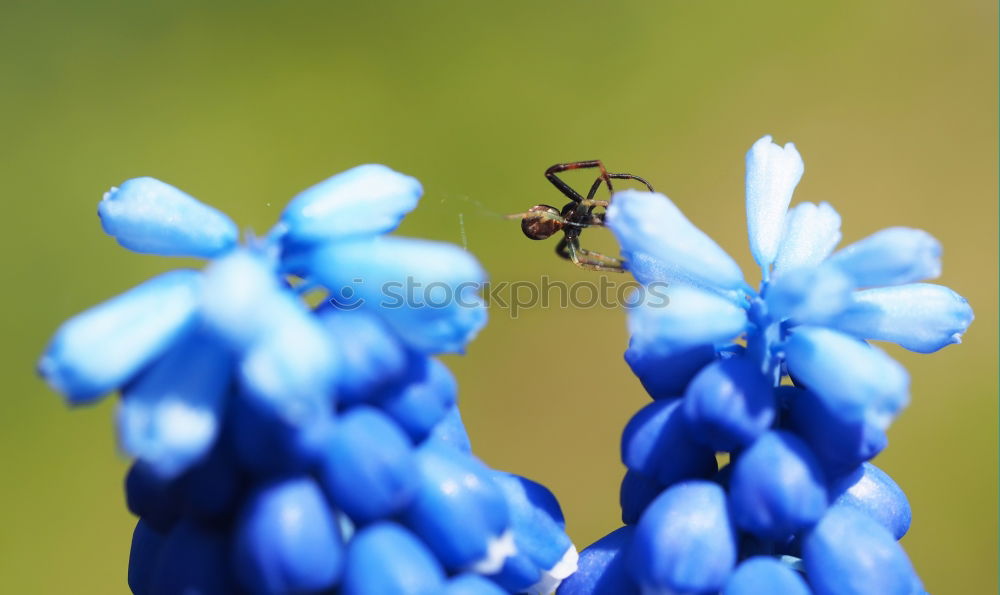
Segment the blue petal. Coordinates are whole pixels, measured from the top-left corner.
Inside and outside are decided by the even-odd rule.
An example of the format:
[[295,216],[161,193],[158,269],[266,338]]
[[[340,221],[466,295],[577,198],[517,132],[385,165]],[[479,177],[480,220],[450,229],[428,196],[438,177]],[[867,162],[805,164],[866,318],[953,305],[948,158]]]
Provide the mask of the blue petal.
[[656,498],[665,488],[659,482],[636,471],[628,468],[620,486],[619,497],[623,524],[630,525],[637,523],[642,513],[652,500]]
[[369,164],[355,167],[332,177],[309,188],[294,197],[283,212],[281,220],[287,227],[287,238],[296,243],[313,243],[365,235],[381,234],[395,229],[403,217],[415,207],[422,193],[421,184],[414,178],[398,173],[383,165]]
[[294,478],[272,482],[262,486],[252,495],[241,514],[235,529],[234,561],[237,574],[244,587],[258,593],[280,593],[316,591],[332,587],[339,578],[344,563],[344,547],[338,526],[321,492],[313,480],[306,478]]
[[776,258],[784,229],[785,216],[795,188],[804,173],[804,164],[793,143],[788,143],[783,147],[772,142],[772,137],[768,135],[756,141],[746,155],[746,205],[750,247],[756,261],[765,272],[765,278],[770,267]]
[[333,406],[333,392],[340,365],[339,354],[322,324],[294,297],[289,293],[281,295],[272,312],[274,328],[258,340],[245,355],[240,365],[240,378],[247,395],[264,407],[269,408],[290,424],[298,424],[329,414]]
[[715,359],[715,350],[711,344],[700,345],[674,352],[660,353],[655,343],[650,344],[642,340],[631,339],[624,356],[632,371],[638,378],[649,395],[654,399],[668,399],[682,396],[687,385],[698,371]]
[[146,462],[155,473],[165,478],[175,477],[206,455],[213,444],[219,431],[225,398],[231,380],[232,362],[228,352],[212,338],[202,333],[192,333],[183,339],[165,355],[123,390],[123,399],[118,409],[117,422],[120,443],[125,452]]
[[426,440],[440,446],[447,446],[469,455],[472,449],[469,437],[461,417],[459,408],[456,404],[451,406],[443,418],[433,427]]
[[783,237],[774,266],[775,274],[797,268],[816,266],[829,256],[842,237],[840,230],[841,219],[838,213],[826,202],[818,204],[804,202],[793,207],[786,216]]
[[493,582],[479,575],[469,573],[465,573],[454,577],[449,581],[442,592],[442,595],[503,595],[508,592],[498,586]]
[[629,421],[622,435],[621,450],[623,463],[630,469],[657,480],[662,485],[667,486],[684,479],[699,477],[709,477],[718,470],[714,450],[695,441],[685,423],[680,399],[671,401],[657,400],[644,407]]
[[379,410],[360,404],[340,417],[329,442],[321,455],[320,475],[334,502],[357,524],[364,524],[396,514],[409,504],[416,491],[418,476],[411,442],[402,429]]
[[834,498],[832,506],[849,506],[865,512],[889,530],[897,541],[907,533],[911,520],[911,510],[907,497],[901,489],[884,471],[869,463],[864,463],[856,470],[837,480],[831,487],[831,493]]
[[923,230],[896,227],[884,229],[842,249],[831,256],[829,262],[839,267],[850,277],[857,287],[867,287],[904,284],[939,277],[941,270],[941,245],[936,239]]
[[130,551],[127,580],[128,585],[134,595],[146,595],[150,593],[152,579],[164,539],[162,535],[151,528],[144,520],[140,519],[134,529]]
[[592,544],[580,553],[577,572],[564,581],[557,590],[557,595],[638,595],[639,590],[629,575],[626,566],[627,548],[631,541],[634,533],[634,527],[621,527]]
[[869,516],[850,507],[833,507],[806,537],[803,544],[803,559],[807,575],[814,592],[820,595],[858,595],[874,593],[898,593],[902,594],[921,593],[922,587],[907,556],[890,532]]
[[689,427],[696,439],[718,451],[733,451],[749,444],[758,438],[771,426],[776,414],[774,391],[767,378],[762,375],[758,366],[745,358],[733,358],[714,362],[703,369],[688,386],[683,401],[683,411]]
[[403,345],[374,313],[365,311],[349,311],[325,308],[320,311],[320,316],[339,351],[343,369],[351,372],[339,375],[337,388],[338,402],[345,405],[353,404],[366,400],[403,376],[408,370],[408,353]]
[[332,411],[318,411],[315,416],[290,419],[270,404],[243,391],[231,396],[230,414],[231,424],[230,438],[236,455],[241,465],[252,473],[263,476],[272,476],[277,474],[304,473],[316,465],[329,440],[334,424]]
[[655,350],[661,354],[672,353],[698,345],[728,342],[742,334],[747,324],[746,311],[726,299],[697,289],[682,286],[671,288],[667,300],[648,299],[628,309],[628,326],[632,341],[646,349]]
[[826,478],[816,458],[798,437],[786,431],[774,431],[766,434],[752,444],[736,461],[730,483],[730,504],[734,522],[743,529],[763,538],[776,539],[786,538],[796,531],[810,527],[820,519],[827,507]]
[[726,290],[743,290],[746,286],[739,265],[708,236],[689,221],[669,198],[661,194],[626,190],[615,194],[607,213],[608,226],[612,229],[627,259],[633,260],[632,254],[641,254],[656,261],[663,269],[667,281],[689,283]]
[[378,405],[402,427],[416,444],[423,441],[436,424],[438,424],[456,403],[458,387],[453,375],[443,363],[433,358],[420,356],[412,364],[410,372],[397,385],[393,386],[377,397]]
[[736,533],[727,514],[725,493],[718,485],[704,481],[688,481],[668,488],[650,504],[637,526],[628,554],[628,570],[645,592],[658,593],[676,592],[696,593],[720,590],[735,565],[737,552]]
[[897,414],[909,401],[909,378],[904,368],[883,352],[856,339],[832,330],[813,327],[797,327],[785,345],[788,368],[793,377],[818,396],[829,409],[845,420],[862,420],[876,428],[885,430]]
[[229,437],[224,431],[207,457],[186,473],[182,478],[184,493],[185,515],[206,524],[229,523],[244,496],[246,484],[243,469],[239,466]]
[[347,562],[341,589],[343,595],[374,595],[384,593],[403,595],[435,595],[441,592],[445,582],[445,574],[437,560],[419,539],[407,530],[394,523],[382,522],[364,528],[351,540],[347,555]]
[[478,263],[468,252],[450,244],[394,237],[380,237],[375,239],[329,243],[301,257],[305,261],[289,263],[294,267],[301,267],[304,273],[343,297],[350,293],[353,303],[375,310],[397,335],[413,348],[424,353],[442,353],[461,352],[486,322],[486,308],[478,292],[487,277]]
[[788,272],[774,279],[767,289],[765,296],[768,315],[777,320],[791,319],[795,324],[823,324],[842,312],[849,304],[854,286],[850,278],[836,267],[827,265],[811,268],[799,268]]
[[235,584],[230,572],[229,545],[227,538],[222,533],[188,522],[181,522],[166,535],[151,582],[150,595],[175,595],[179,593],[218,594],[235,592]]
[[65,322],[55,334],[38,364],[38,371],[54,389],[64,394],[71,404],[85,404],[125,384],[145,366],[169,347],[175,339],[187,330],[195,318],[200,276],[196,271],[176,270],[156,277]]
[[104,231],[115,238],[125,248],[142,253],[210,258],[217,256],[233,248],[238,241],[238,230],[234,222],[222,213],[172,186],[151,177],[141,177],[125,181],[120,187],[109,190],[99,204],[98,211]]
[[874,457],[886,447],[888,442],[885,429],[860,418],[853,417],[850,408],[841,407],[838,400],[832,399],[829,403],[815,393],[792,387],[779,387],[779,391],[788,397],[789,409],[787,425],[804,439],[830,474],[839,475]]
[[961,337],[973,320],[973,312],[966,299],[944,286],[920,283],[872,289],[855,292],[849,307],[831,323],[837,329],[862,338],[892,341],[912,351],[930,353],[950,344],[961,342]]
[[494,472],[493,478],[504,494],[510,513],[510,524],[517,552],[505,565],[505,571],[510,561],[519,558],[525,559],[532,571],[523,580],[509,582],[501,580],[496,581],[512,591],[538,593],[546,595],[552,592],[560,582],[576,570],[577,552],[564,530],[564,522],[562,513],[555,498],[550,491],[540,484],[515,475],[501,472]]
[[802,577],[797,573],[784,564],[773,558],[764,556],[756,556],[742,562],[727,582],[721,595],[759,595],[764,593],[778,595],[810,595],[810,591]]
[[417,463],[420,474],[420,483],[416,498],[403,517],[407,525],[417,533],[437,556],[445,567],[451,570],[469,570],[484,574],[494,573],[501,569],[505,559],[514,553],[509,533],[504,535],[508,525],[509,515],[504,495],[493,481],[489,470],[476,459],[451,449],[426,445],[417,450]]
[[184,487],[181,481],[165,479],[159,476],[147,465],[140,461],[135,461],[125,476],[125,489],[126,503],[128,510],[148,523],[152,529],[164,535],[171,530],[181,515],[184,503]]
[[246,250],[237,250],[213,262],[205,269],[200,307],[202,317],[212,330],[240,352],[247,350],[264,335],[283,323],[283,317],[296,314],[286,314],[286,310],[295,308],[295,300],[288,290],[279,285],[276,269],[264,255]]

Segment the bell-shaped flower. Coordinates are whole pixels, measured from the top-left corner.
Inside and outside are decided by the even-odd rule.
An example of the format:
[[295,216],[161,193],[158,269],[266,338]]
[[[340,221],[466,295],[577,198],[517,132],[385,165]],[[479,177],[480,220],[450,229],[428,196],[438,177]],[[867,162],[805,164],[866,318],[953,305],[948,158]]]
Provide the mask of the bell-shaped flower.
[[162,353],[196,321],[200,277],[195,271],[177,270],[156,277],[102,304],[72,318],[62,325],[51,341],[38,364],[39,372],[53,388],[64,394],[71,404],[85,404],[129,382],[139,371]]
[[123,247],[136,252],[162,255],[213,258],[221,255],[235,247],[238,239],[238,230],[234,222],[224,214],[170,185],[150,177],[141,177],[128,180],[107,192],[98,206],[98,213],[105,232],[114,237]]
[[819,595],[857,595],[873,593],[895,593],[918,594],[923,592],[921,583],[904,551],[887,529],[868,515],[849,506],[836,506],[829,509],[823,518],[805,538],[802,546],[804,566],[813,592]]
[[635,527],[627,526],[619,528],[595,542],[580,553],[577,571],[563,582],[557,590],[557,595],[594,595],[601,594],[638,595],[640,591],[637,584],[632,580],[627,567],[627,552],[635,531]]
[[368,164],[358,166],[338,174],[301,192],[290,201],[281,216],[281,222],[287,229],[286,241],[300,244],[317,243],[354,237],[387,233],[395,229],[405,215],[415,208],[422,194],[422,186],[416,179],[394,171],[381,164]]
[[811,592],[806,583],[798,573],[774,558],[765,556],[755,556],[741,562],[726,584],[721,595],[757,595],[765,593],[787,595],[810,595]]
[[831,487],[832,507],[847,506],[861,510],[876,520],[892,533],[893,537],[899,541],[909,529],[911,518],[911,511],[908,499],[900,487],[884,471],[869,463],[863,463],[860,467],[836,480]]
[[804,164],[793,143],[788,143],[783,147],[773,144],[771,135],[767,135],[755,142],[746,156],[746,210],[751,251],[756,261],[766,273],[777,257],[782,238],[786,213],[794,191],[804,172]]
[[493,574],[501,569],[505,560],[516,552],[508,527],[509,513],[503,493],[493,481],[489,471],[482,463],[470,456],[438,445],[425,445],[417,450],[417,466],[420,476],[416,495],[403,516],[404,521],[430,548],[446,568],[453,570],[472,571],[482,574]]
[[235,532],[234,563],[237,575],[245,589],[261,593],[314,592],[330,588],[337,583],[344,563],[344,547],[338,525],[320,489],[311,478],[301,477],[282,480],[262,485],[249,498],[238,520]]
[[820,519],[827,507],[826,478],[817,460],[804,443],[791,432],[776,431],[765,434],[737,457],[729,484],[730,511],[737,526],[762,538],[775,539],[785,538],[797,531],[810,527]]
[[737,551],[736,534],[728,514],[725,494],[720,486],[710,482],[694,480],[677,484],[667,489],[651,503],[636,526],[635,534],[628,551],[628,567],[632,577],[639,584],[644,592],[660,593],[677,592],[707,592],[721,590],[735,564]]
[[416,536],[404,528],[392,522],[381,522],[365,527],[353,537],[348,548],[344,576],[339,591],[345,595],[374,595],[380,593],[391,593],[403,595],[430,595],[440,593],[446,581],[445,573],[437,559]]
[[125,452],[145,461],[155,473],[165,478],[175,477],[206,455],[214,443],[221,425],[222,412],[232,379],[232,358],[219,342],[201,332],[195,332],[182,339],[166,354],[125,388],[117,417],[119,440]]
[[411,442],[403,430],[386,415],[371,407],[360,405],[351,409],[339,418],[331,433],[330,441],[322,451],[320,463],[320,476],[337,506],[357,524],[364,524],[395,515],[408,505],[416,491],[419,480]]

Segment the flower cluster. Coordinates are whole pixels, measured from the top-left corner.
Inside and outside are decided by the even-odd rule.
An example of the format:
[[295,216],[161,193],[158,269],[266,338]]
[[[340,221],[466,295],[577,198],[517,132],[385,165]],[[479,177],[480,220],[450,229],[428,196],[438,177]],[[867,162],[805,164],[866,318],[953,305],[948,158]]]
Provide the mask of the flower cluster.
[[[475,259],[452,245],[386,236],[416,204],[423,190],[416,180],[379,165],[363,165],[335,176],[293,197],[273,231],[240,247],[236,226],[228,217],[177,189],[152,178],[135,178],[108,192],[98,207],[103,228],[123,246],[138,252],[211,259],[203,271],[177,270],[164,274],[69,320],[58,330],[38,365],[41,375],[72,404],[87,404],[116,389],[122,392],[116,419],[121,448],[136,459],[125,480],[128,508],[140,518],[133,536],[128,582],[135,594],[213,593],[457,593],[549,592],[576,568],[576,552],[565,533],[559,504],[546,488],[524,478],[490,469],[473,456],[457,407],[457,386],[449,370],[433,355],[461,351],[486,321],[485,307],[476,290],[486,277]],[[379,288],[407,278],[463,297],[425,307],[431,293],[391,308],[380,304]],[[320,288],[334,297],[357,293],[349,309],[330,299],[311,309],[302,296]]]
[[[623,526],[581,552],[580,571],[561,586],[559,593],[824,593],[923,593],[922,585],[898,541],[908,529],[911,511],[903,491],[883,472],[867,462],[887,446],[886,428],[908,401],[908,374],[898,363],[865,340],[886,340],[924,354],[958,341],[974,317],[967,301],[946,287],[919,282],[940,274],[940,244],[929,235],[917,229],[889,228],[834,252],[841,237],[839,215],[827,204],[802,203],[787,209],[804,168],[794,145],[777,146],[768,135],[754,144],[747,155],[746,206],[751,250],[764,278],[757,292],[748,286],[735,262],[663,195],[632,191],[617,193],[606,215],[636,278],[643,283],[670,281],[670,302],[665,308],[642,303],[629,311],[630,342],[625,358],[654,400],[631,419],[622,436],[622,458],[628,470],[620,488]],[[719,470],[716,453],[728,453],[728,463]]]

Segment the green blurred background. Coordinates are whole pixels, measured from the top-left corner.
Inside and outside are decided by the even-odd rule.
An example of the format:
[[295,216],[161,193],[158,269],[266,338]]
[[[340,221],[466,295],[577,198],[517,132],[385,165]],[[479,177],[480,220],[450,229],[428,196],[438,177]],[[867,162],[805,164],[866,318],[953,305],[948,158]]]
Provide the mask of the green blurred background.
[[[132,521],[120,490],[126,462],[116,450],[111,423],[113,400],[72,412],[32,374],[33,362],[60,321],[178,262],[128,253],[101,232],[94,208],[106,188],[132,176],[151,175],[169,181],[229,213],[245,228],[265,232],[292,193],[354,164],[378,161],[420,178],[427,191],[422,205],[403,225],[401,233],[462,243],[481,260],[495,281],[536,280],[544,273],[566,281],[595,279],[552,255],[553,243],[531,243],[502,214],[561,199],[541,175],[554,162],[600,158],[612,169],[646,176],[743,265],[751,282],[758,281],[748,254],[743,207],[743,156],[764,132],[797,144],[808,166],[795,200],[830,201],[843,216],[846,243],[893,224],[926,228],[945,244],[943,282],[969,298],[978,316],[964,343],[927,357],[887,348],[912,371],[913,403],[892,428],[890,449],[877,460],[910,495],[914,524],[903,543],[933,593],[997,592],[997,6],[994,1],[706,2],[270,2],[5,2],[0,27],[0,162],[4,191],[3,268],[7,277],[2,352],[7,394],[0,401],[0,440],[4,473],[0,489],[0,591],[8,593],[123,593]],[[621,311],[531,310],[514,320],[499,310],[465,356],[447,359],[459,378],[464,413],[477,453],[492,465],[543,481],[561,498],[572,536],[580,548],[618,526],[619,435],[628,417],[648,400],[621,358],[627,340]],[[585,238],[611,251],[614,245],[598,230]]]

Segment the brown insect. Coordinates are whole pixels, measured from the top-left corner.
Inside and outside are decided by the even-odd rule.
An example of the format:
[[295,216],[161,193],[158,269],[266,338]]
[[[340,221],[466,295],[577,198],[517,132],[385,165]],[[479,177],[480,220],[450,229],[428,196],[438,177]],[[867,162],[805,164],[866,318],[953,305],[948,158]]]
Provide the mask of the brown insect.
[[[622,260],[582,248],[578,239],[586,227],[604,227],[605,211],[594,213],[597,206],[606,209],[611,200],[594,200],[595,196],[602,183],[606,184],[609,193],[613,192],[611,179],[630,179],[639,181],[652,191],[652,186],[644,179],[628,173],[608,173],[600,160],[592,160],[552,165],[546,171],[544,176],[571,201],[560,210],[552,206],[543,204],[533,206],[525,212],[510,217],[521,219],[521,227],[524,235],[533,240],[547,239],[559,231],[564,234],[556,248],[557,254],[584,269],[601,271],[624,272],[625,268]],[[594,182],[585,198],[556,175],[561,172],[586,168],[598,168],[601,174]]]

